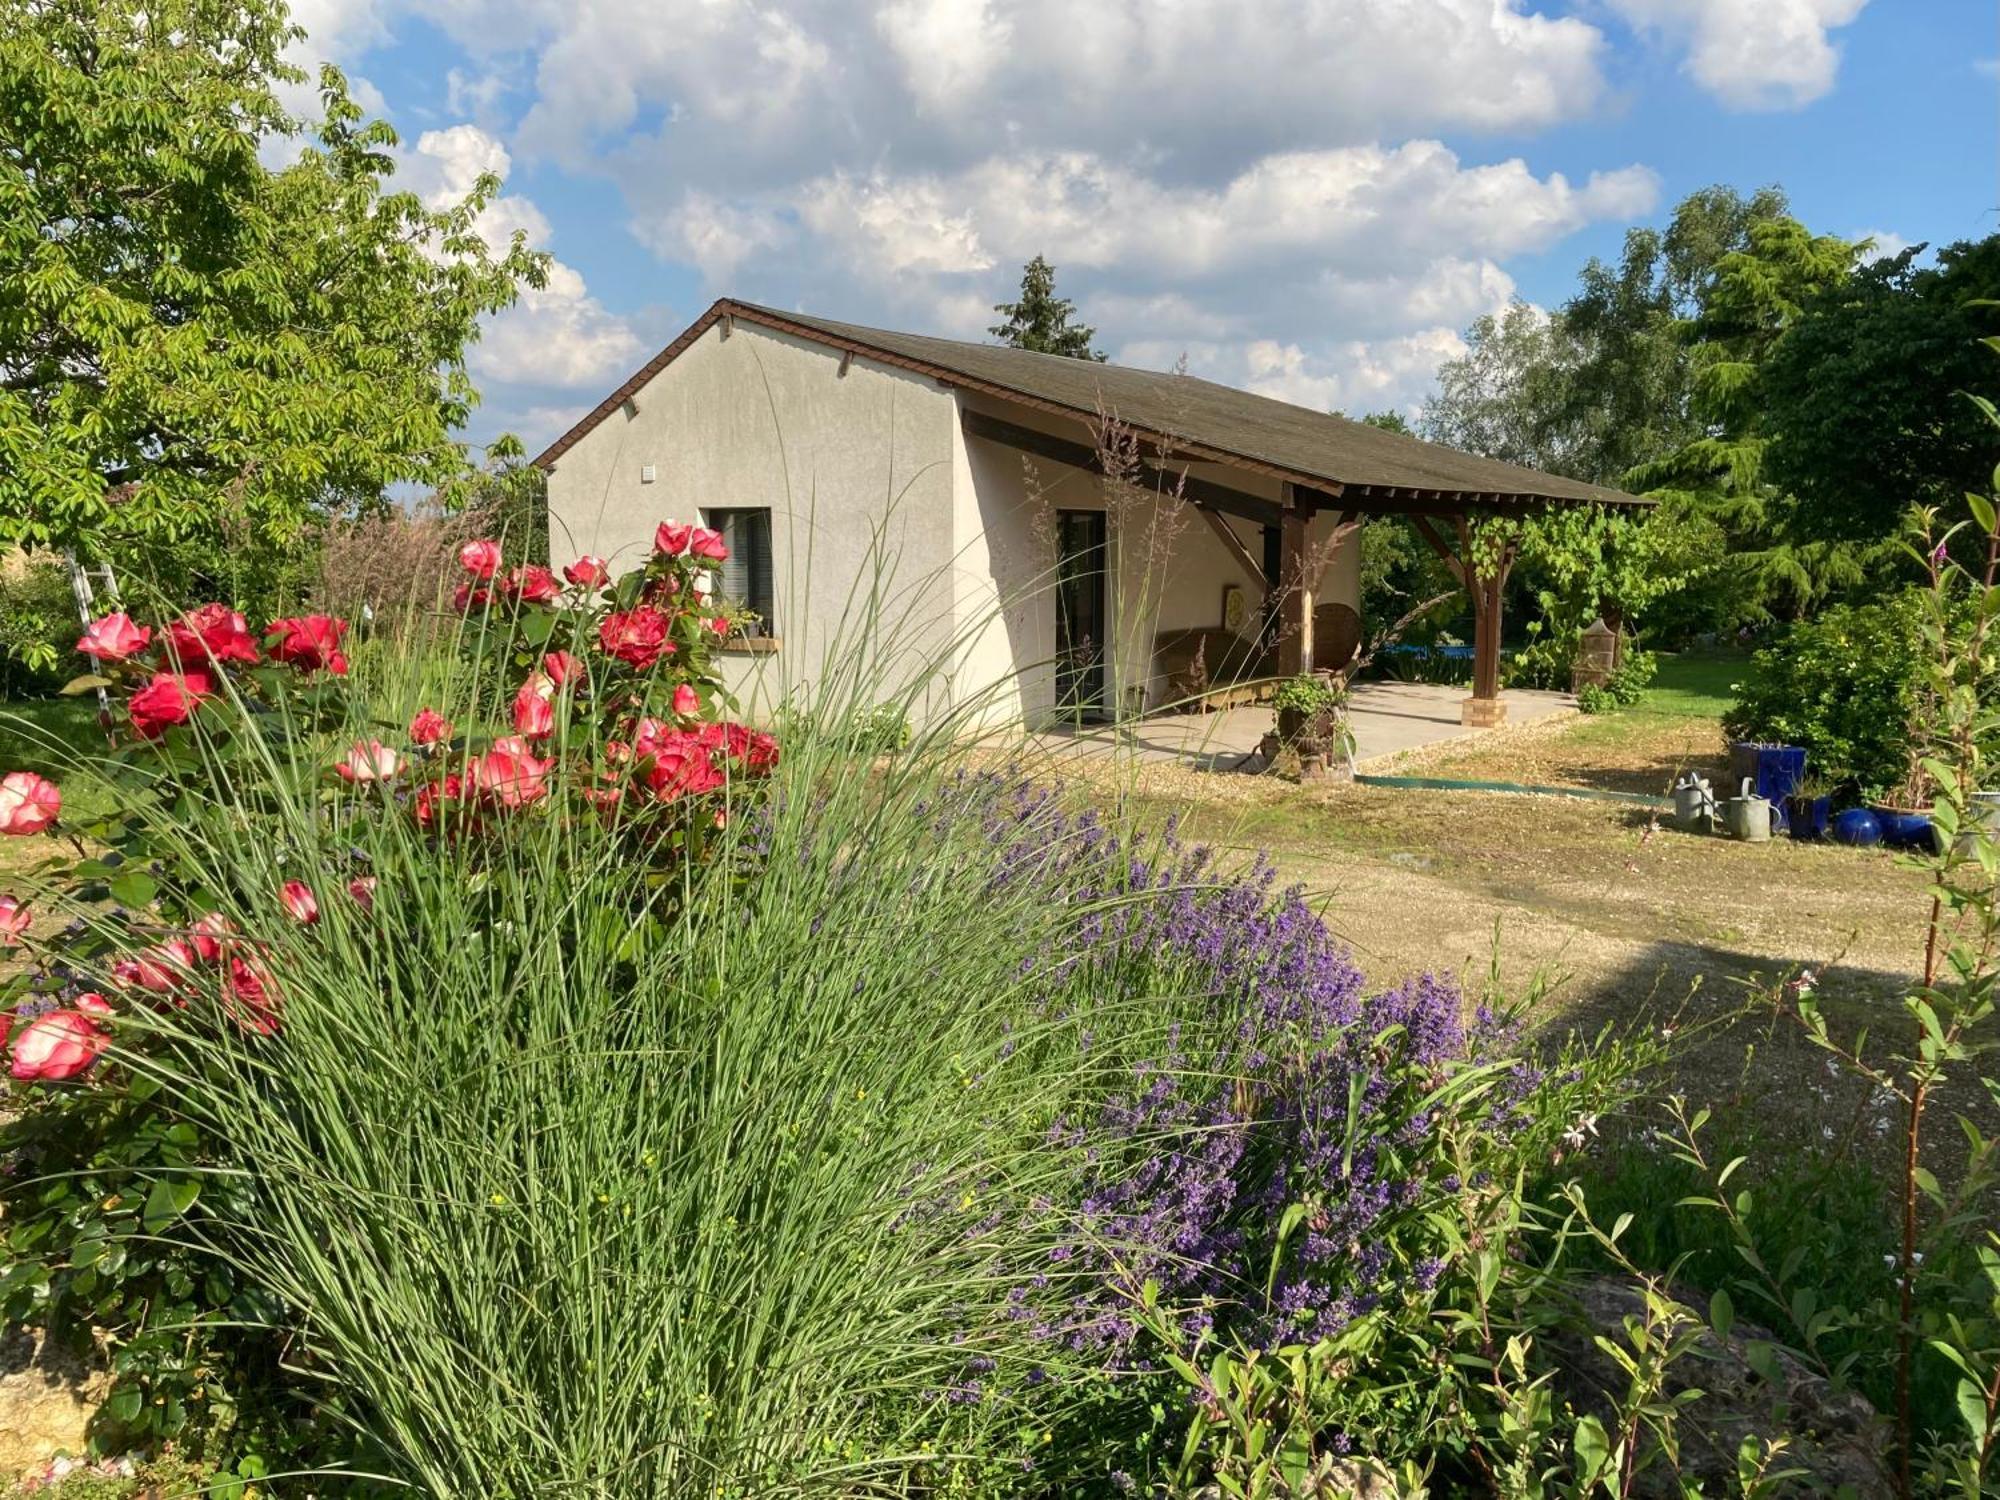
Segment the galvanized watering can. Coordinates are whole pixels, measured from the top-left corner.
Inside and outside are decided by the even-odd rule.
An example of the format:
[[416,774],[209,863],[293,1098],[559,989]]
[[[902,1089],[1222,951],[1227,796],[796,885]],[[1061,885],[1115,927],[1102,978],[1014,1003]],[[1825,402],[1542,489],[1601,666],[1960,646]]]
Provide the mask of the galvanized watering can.
[[1715,826],[1717,805],[1710,785],[1705,778],[1690,772],[1684,774],[1673,786],[1674,811],[1672,820],[1677,827],[1690,831],[1707,832]]
[[1739,795],[1726,800],[1720,805],[1723,826],[1730,836],[1747,841],[1758,842],[1769,841],[1772,835],[1775,809],[1771,800],[1756,794],[1753,779],[1745,777]]

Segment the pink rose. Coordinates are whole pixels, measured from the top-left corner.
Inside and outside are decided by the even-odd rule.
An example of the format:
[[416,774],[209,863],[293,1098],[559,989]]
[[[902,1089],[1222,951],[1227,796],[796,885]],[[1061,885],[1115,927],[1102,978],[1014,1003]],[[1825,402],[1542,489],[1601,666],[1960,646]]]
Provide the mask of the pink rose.
[[280,890],[280,899],[288,915],[295,921],[303,925],[310,925],[318,922],[320,913],[316,897],[308,885],[295,879],[283,883]]
[[732,628],[731,622],[727,616],[717,616],[709,621],[709,627],[713,634],[720,638],[725,638],[729,635]]
[[171,994],[184,987],[192,975],[201,955],[197,945],[181,939],[171,939],[151,949],[118,959],[112,966],[110,973],[113,981],[120,986],[156,994]]
[[525,739],[511,736],[496,739],[486,755],[473,758],[469,766],[472,783],[484,797],[502,807],[512,809],[528,805],[547,794],[546,774],[555,762],[536,758]]
[[642,605],[632,611],[607,615],[600,627],[599,641],[606,653],[637,670],[647,670],[664,655],[672,653],[674,648],[667,638],[668,624],[666,617],[649,606]]
[[229,920],[219,912],[210,912],[197,921],[191,931],[191,941],[194,951],[201,960],[212,963],[218,961],[223,951],[223,941],[237,930]]
[[403,763],[399,753],[379,740],[354,742],[343,759],[336,763],[334,769],[344,779],[353,783],[384,781],[392,779],[400,773]]
[[203,674],[181,675],[170,673],[155,673],[146,686],[133,694],[127,704],[133,728],[142,738],[157,739],[170,727],[187,723],[211,682]]
[[704,527],[695,527],[692,531],[688,549],[691,556],[707,561],[720,562],[726,560],[728,552],[721,533]]
[[448,773],[439,781],[426,784],[418,790],[413,806],[413,814],[419,826],[427,829],[433,827],[452,806],[463,802],[466,791],[464,780],[458,773]]
[[546,738],[554,732],[555,718],[550,696],[554,686],[544,674],[534,673],[520,688],[512,704],[512,725],[519,735],[531,741]]
[[655,535],[655,548],[658,553],[672,558],[687,553],[694,528],[670,520],[659,525]]
[[323,668],[338,676],[347,674],[348,663],[340,648],[341,639],[349,628],[347,620],[321,614],[272,621],[265,634],[278,637],[269,651],[273,659],[288,664],[301,671],[311,671]]
[[103,663],[119,663],[130,659],[148,646],[152,636],[150,628],[138,625],[124,612],[113,612],[91,623],[77,643],[77,651]]
[[581,588],[594,590],[602,587],[610,578],[609,567],[603,558],[586,554],[564,568],[564,576],[571,584]]
[[724,778],[716,768],[709,748],[693,733],[673,729],[652,738],[650,744],[651,765],[644,771],[643,778],[649,790],[657,800],[668,801],[713,790],[723,784]]
[[56,785],[38,774],[26,771],[17,771],[0,778],[0,834],[22,836],[42,832],[57,820],[61,806],[61,795]]
[[693,717],[699,712],[701,704],[698,692],[690,684],[682,683],[676,687],[672,696],[672,711],[679,717]]
[[409,736],[413,744],[420,746],[430,746],[449,739],[453,731],[453,725],[432,709],[426,707],[419,710],[409,725]]
[[546,653],[542,660],[542,670],[556,687],[567,687],[573,682],[581,679],[584,673],[583,663],[571,653],[561,650]]
[[461,583],[455,588],[453,596],[453,607],[463,614],[475,608],[483,609],[491,602],[491,593],[485,588],[474,589],[469,583]]
[[535,564],[526,564],[516,569],[506,577],[502,585],[503,593],[522,602],[544,605],[553,601],[560,595],[560,586],[552,573],[545,567]]
[[257,644],[243,615],[218,602],[201,605],[166,630],[168,655],[185,666],[208,671],[212,661],[233,662],[254,667],[260,660]]
[[0,895],[0,947],[11,949],[18,946],[33,918],[28,905],[12,894]]
[[374,896],[378,881],[376,876],[362,876],[350,880],[347,887],[351,898],[365,912],[373,912]]
[[279,997],[274,983],[262,967],[233,956],[229,959],[224,1007],[244,1030],[270,1036],[278,1030]]
[[462,567],[482,581],[490,581],[501,567],[502,553],[499,542],[489,539],[480,539],[466,543],[460,550],[458,556]]
[[108,1039],[100,1018],[112,1011],[101,995],[93,993],[79,996],[72,1008],[55,1010],[33,1020],[14,1037],[10,1075],[21,1081],[63,1081],[76,1078],[88,1070],[105,1048]]

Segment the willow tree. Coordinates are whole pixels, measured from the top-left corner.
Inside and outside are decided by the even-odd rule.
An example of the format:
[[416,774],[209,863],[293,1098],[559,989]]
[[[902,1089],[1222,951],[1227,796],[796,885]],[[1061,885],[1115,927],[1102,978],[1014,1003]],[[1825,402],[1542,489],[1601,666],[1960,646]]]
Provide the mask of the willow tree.
[[337,70],[320,74],[321,122],[308,130],[283,107],[280,90],[305,80],[282,56],[298,32],[277,0],[0,0],[0,541],[29,546],[163,545],[188,552],[288,546],[320,516],[378,502],[390,485],[447,486],[467,463],[457,435],[476,399],[464,362],[481,320],[544,278],[543,261],[519,239],[496,253],[475,223],[499,182],[483,176],[466,200],[438,210],[393,187],[395,133],[362,117]]

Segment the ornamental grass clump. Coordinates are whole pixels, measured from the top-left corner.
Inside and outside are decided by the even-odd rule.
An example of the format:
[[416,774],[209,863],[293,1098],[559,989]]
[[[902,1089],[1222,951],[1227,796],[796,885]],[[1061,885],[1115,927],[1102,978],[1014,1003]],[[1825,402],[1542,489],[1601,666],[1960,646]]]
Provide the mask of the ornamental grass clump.
[[[965,776],[961,748],[929,732],[887,763],[852,745],[839,704],[802,715],[783,745],[737,722],[708,656],[732,625],[707,595],[719,537],[668,524],[643,569],[618,581],[594,558],[555,576],[471,542],[442,655],[387,652],[330,616],[276,622],[261,634],[221,605],[163,624],[102,620],[84,642],[125,702],[125,747],[77,774],[111,779],[119,811],[72,831],[49,784],[0,781],[0,818],[12,832],[74,838],[31,903],[67,925],[9,986],[22,1018],[11,1055],[35,1074],[10,1201],[41,1227],[1,1286],[11,1320],[108,1326],[120,1348],[120,1435],[203,1444],[244,1472],[339,1471],[446,1497],[1073,1493],[1148,1469],[1153,1430],[1188,1424],[1166,1358],[1220,1336],[1258,1349],[1421,1308],[1441,1269],[1468,1139],[1507,1140],[1520,1088],[1451,989],[1428,980],[1375,996],[1299,895],[1068,804],[1014,775]],[[169,1289],[174,1321],[158,1320],[145,1276]],[[91,1196],[42,1196],[75,1177]]]

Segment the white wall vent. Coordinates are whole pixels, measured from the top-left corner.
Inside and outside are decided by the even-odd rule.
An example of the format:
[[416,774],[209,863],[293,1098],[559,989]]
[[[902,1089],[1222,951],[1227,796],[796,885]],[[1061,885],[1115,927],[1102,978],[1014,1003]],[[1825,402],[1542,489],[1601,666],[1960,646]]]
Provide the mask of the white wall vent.
[[654,483],[656,479],[656,469],[654,464],[648,464],[641,466],[640,481],[644,485]]

